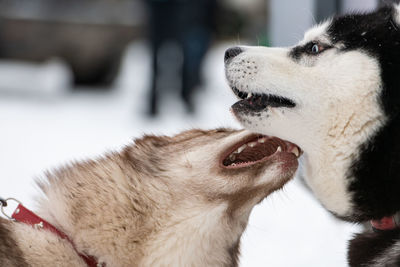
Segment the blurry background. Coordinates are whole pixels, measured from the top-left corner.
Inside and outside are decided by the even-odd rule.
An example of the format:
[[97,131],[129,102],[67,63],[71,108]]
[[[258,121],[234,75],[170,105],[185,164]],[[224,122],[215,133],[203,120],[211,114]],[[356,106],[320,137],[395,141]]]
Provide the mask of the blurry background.
[[[72,160],[77,160],[96,155],[111,149],[117,149],[144,133],[171,134],[190,128],[239,127],[228,112],[235,99],[225,82],[222,56],[227,47],[237,45],[265,45],[284,46],[293,45],[302,38],[304,30],[334,14],[357,10],[371,10],[383,2],[373,0],[157,0],[0,0],[0,196],[18,198],[31,208],[35,206],[34,197],[37,193],[34,184],[34,177],[40,177],[44,170]],[[257,207],[252,214],[248,229],[243,238],[241,266],[346,266],[345,256],[346,242],[358,228],[352,225],[334,220],[295,179],[282,191],[274,195]]]

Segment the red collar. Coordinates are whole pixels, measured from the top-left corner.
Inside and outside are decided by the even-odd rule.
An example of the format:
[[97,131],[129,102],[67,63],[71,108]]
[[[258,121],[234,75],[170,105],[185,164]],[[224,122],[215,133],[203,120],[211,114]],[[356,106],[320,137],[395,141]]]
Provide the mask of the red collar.
[[374,229],[384,231],[389,230],[393,230],[397,228],[400,228],[400,212],[399,212],[392,216],[384,217],[378,220],[371,220],[370,222],[372,226]]
[[31,211],[25,208],[20,202],[11,217],[13,220],[30,225],[36,228],[40,228],[48,230],[52,232],[61,238],[66,240],[71,243],[72,246],[76,252],[86,263],[90,267],[95,267],[104,266],[104,264],[98,264],[95,258],[91,256],[88,256],[78,252],[74,244],[71,239],[69,239],[67,235],[59,230],[55,227],[35,214]]

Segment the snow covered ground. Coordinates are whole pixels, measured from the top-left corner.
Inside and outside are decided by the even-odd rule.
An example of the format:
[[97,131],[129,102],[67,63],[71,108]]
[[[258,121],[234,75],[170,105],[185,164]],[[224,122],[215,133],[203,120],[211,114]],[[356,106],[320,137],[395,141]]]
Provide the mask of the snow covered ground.
[[[225,82],[223,67],[223,51],[229,45],[219,45],[211,50],[204,65],[205,89],[197,97],[197,113],[194,117],[186,115],[182,106],[174,100],[174,96],[166,97],[166,104],[161,108],[161,117],[151,120],[143,115],[149,81],[149,51],[144,43],[139,42],[132,45],[127,51],[120,77],[112,92],[82,92],[70,93],[64,89],[70,75],[63,65],[56,61],[40,66],[0,62],[0,197],[14,197],[22,201],[29,207],[35,208],[34,198],[37,193],[33,179],[40,176],[45,170],[69,161],[97,155],[107,150],[118,148],[144,133],[171,134],[195,127],[209,128],[225,126],[232,127],[239,127],[229,113],[229,107],[235,101]],[[358,228],[356,226],[334,220],[301,185],[298,180],[289,183],[284,190],[276,193],[255,208],[251,216],[249,225],[242,239],[242,249],[241,266],[253,267],[262,266],[276,267],[281,266],[319,266],[331,267],[346,266],[345,255],[347,241]]]

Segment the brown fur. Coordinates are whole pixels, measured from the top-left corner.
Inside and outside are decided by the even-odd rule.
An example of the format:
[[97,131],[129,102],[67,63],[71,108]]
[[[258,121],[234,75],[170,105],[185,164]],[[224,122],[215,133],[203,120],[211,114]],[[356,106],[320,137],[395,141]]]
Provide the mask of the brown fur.
[[[246,226],[251,209],[264,198],[274,191],[280,188],[293,176],[298,164],[294,156],[284,155],[253,166],[235,170],[222,168],[219,164],[220,157],[227,149],[250,134],[249,132],[218,129],[210,131],[192,130],[170,137],[145,136],[121,151],[111,153],[101,158],[73,164],[48,173],[39,184],[46,197],[39,200],[40,207],[38,214],[66,233],[73,241],[79,251],[97,257],[100,262],[104,262],[109,266],[237,266],[240,237]],[[69,244],[61,240],[56,244],[52,243],[52,253],[48,256],[44,251],[51,238],[58,240],[53,234],[13,223],[16,244],[0,245],[0,249],[19,247],[24,260],[33,266],[45,266],[49,259],[60,263],[60,266],[80,266],[81,261]],[[35,241],[37,252],[33,256],[28,244]],[[41,248],[48,259],[44,261],[40,256]],[[0,230],[4,229],[4,223],[0,223]]]
[[1,239],[0,246],[0,266],[17,266],[21,267],[30,266],[25,262],[22,251],[20,249],[17,245],[11,233],[8,228],[11,223],[1,218],[0,219],[0,241]]

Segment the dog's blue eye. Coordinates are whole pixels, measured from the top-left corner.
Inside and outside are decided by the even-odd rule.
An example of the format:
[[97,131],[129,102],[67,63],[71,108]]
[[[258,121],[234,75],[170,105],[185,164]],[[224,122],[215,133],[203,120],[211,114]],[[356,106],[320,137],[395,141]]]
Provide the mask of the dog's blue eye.
[[311,52],[314,54],[316,54],[320,52],[320,50],[321,50],[319,45],[318,44],[314,44],[311,48]]
[[323,44],[316,42],[312,42],[308,48],[309,50],[310,48],[309,53],[315,55],[319,54],[327,49],[331,48],[331,46]]

